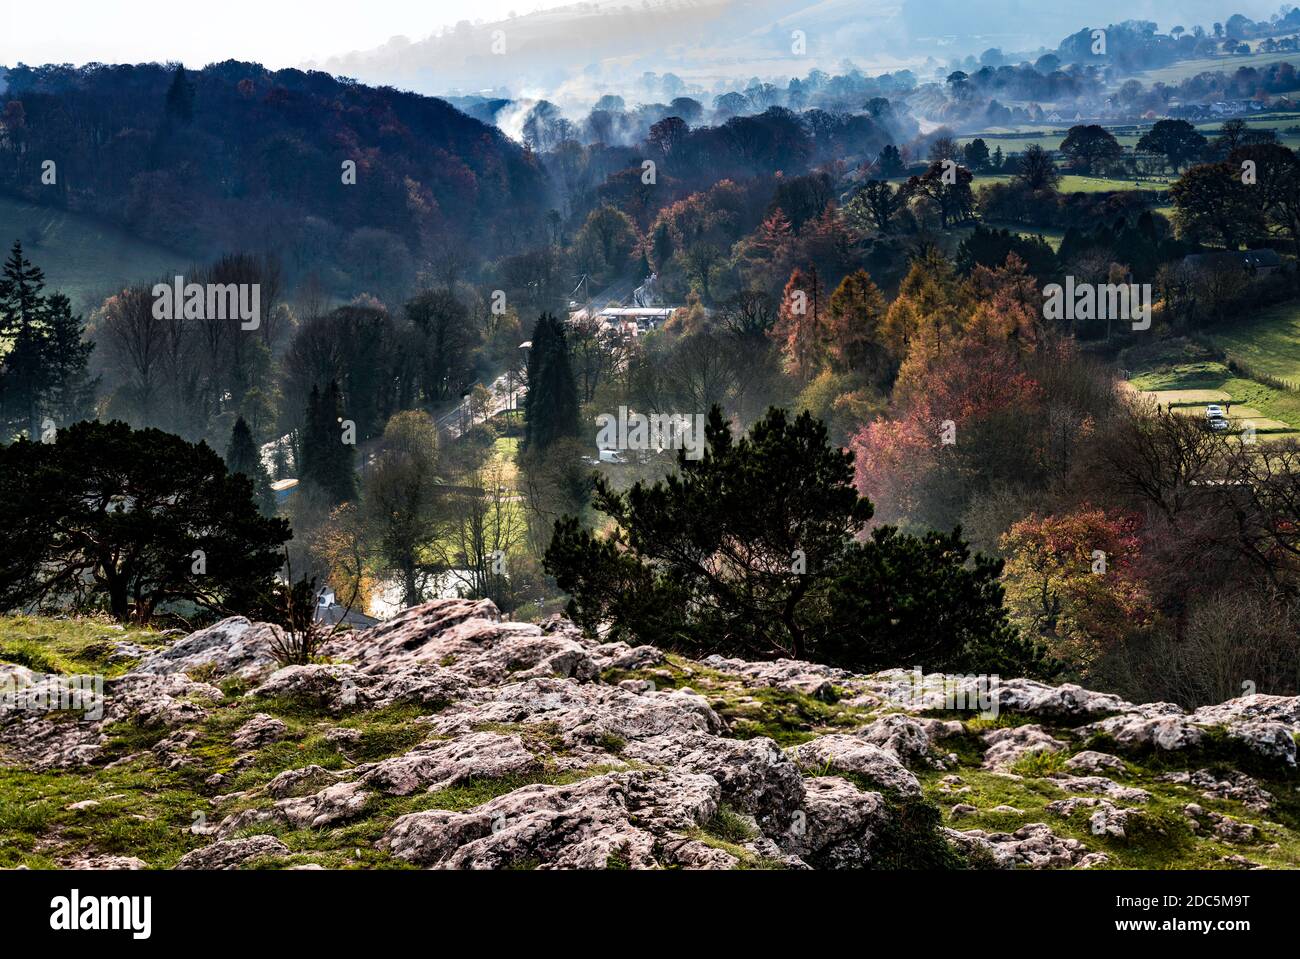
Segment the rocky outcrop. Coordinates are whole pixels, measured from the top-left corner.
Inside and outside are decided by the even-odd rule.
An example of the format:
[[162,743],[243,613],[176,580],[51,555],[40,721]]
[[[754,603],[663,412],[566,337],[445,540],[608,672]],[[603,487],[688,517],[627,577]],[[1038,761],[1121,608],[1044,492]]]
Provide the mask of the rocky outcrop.
[[661,865],[688,865],[698,868],[730,868],[737,858],[690,841],[688,834],[706,824],[718,811],[721,790],[714,778],[698,774],[633,772],[598,776],[569,786],[526,786],[465,812],[432,810],[399,817],[380,842],[397,858],[424,866],[447,868],[502,868],[528,863],[544,868],[649,868]]
[[217,677],[255,678],[273,669],[276,663],[274,652],[275,627],[264,623],[254,623],[243,617],[230,617],[204,629],[199,630],[171,645],[148,655],[134,667],[133,673],[145,675],[169,675],[205,670]]
[[[427,868],[858,868],[961,864],[1010,868],[1083,868],[1125,860],[1138,827],[1176,825],[1195,839],[1242,846],[1244,863],[1267,861],[1283,827],[1264,819],[1279,789],[1294,789],[1300,698],[1246,697],[1188,713],[1168,703],[1138,704],[1075,686],[892,670],[867,676],[796,660],[754,663],[717,656],[693,663],[652,648],[588,637],[561,618],[538,624],[506,623],[488,601],[452,600],[425,604],[371,629],[335,636],[318,663],[280,668],[271,653],[271,627],[235,617],[141,654],[137,668],[104,685],[101,715],[72,718],[36,708],[45,679],[19,666],[0,666],[20,694],[0,702],[0,762],[40,770],[65,768],[93,778],[123,762],[174,771],[197,787],[201,818],[178,829],[192,849],[164,864],[189,869],[245,868],[307,852],[312,862],[406,863]],[[83,832],[94,829],[120,795],[99,789],[58,806]],[[135,868],[154,865],[117,846],[117,856],[68,849],[53,857],[70,868]],[[1223,767],[1233,750],[1252,759],[1251,775]],[[228,679],[247,692],[228,697],[210,683]],[[1143,756],[1160,756],[1159,775],[1143,772]]]
[[82,767],[98,760],[109,738],[107,730],[126,720],[142,728],[174,729],[202,721],[208,714],[209,707],[224,700],[223,693],[214,686],[192,681],[184,673],[159,675],[134,673],[103,682],[103,697],[97,697],[95,709],[68,710],[54,709],[64,689],[59,677],[43,676],[32,684],[18,687],[15,697],[0,697],[0,754],[13,762],[39,769]]
[[984,733],[983,740],[987,747],[984,756],[984,767],[993,769],[1009,767],[1024,758],[1036,754],[1057,752],[1066,747],[1064,743],[1048,734],[1040,725],[1033,724],[1004,728],[996,728]]
[[225,870],[238,868],[252,861],[265,858],[277,858],[289,855],[289,849],[277,839],[268,835],[256,835],[245,838],[219,841],[186,854],[177,864],[176,869]]

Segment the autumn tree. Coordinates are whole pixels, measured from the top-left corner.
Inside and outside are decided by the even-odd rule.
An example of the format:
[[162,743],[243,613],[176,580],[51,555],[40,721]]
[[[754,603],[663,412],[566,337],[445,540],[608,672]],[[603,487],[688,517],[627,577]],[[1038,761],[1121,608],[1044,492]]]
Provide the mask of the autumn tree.
[[942,357],[945,346],[960,327],[960,290],[951,264],[936,247],[928,246],[913,261],[886,316],[883,333],[893,358],[900,363],[917,344],[928,355]]
[[843,279],[831,295],[824,334],[826,341],[825,348],[833,368],[839,372],[859,372],[878,384],[888,375],[889,360],[882,334],[882,327],[886,312],[884,296],[866,271],[858,270]]
[[638,240],[636,228],[630,217],[614,206],[604,205],[592,211],[575,236],[573,246],[576,259],[580,268],[590,274],[607,279],[620,275],[627,267]]
[[784,359],[787,371],[797,379],[807,379],[822,362],[826,340],[825,330],[826,316],[829,304],[817,270],[814,266],[806,273],[798,267],[793,271],[784,289],[776,321],[770,333]]
[[1039,637],[1056,657],[1069,665],[1080,676],[1086,676],[1090,667],[1107,648],[1125,641],[1133,631],[1151,623],[1154,614],[1136,569],[1140,550],[1137,519],[1112,511],[1084,506],[1065,515],[1040,516],[1033,514],[1014,524],[1002,540],[1001,549],[1008,558],[1004,572],[1008,603],[1015,621],[1030,634]]

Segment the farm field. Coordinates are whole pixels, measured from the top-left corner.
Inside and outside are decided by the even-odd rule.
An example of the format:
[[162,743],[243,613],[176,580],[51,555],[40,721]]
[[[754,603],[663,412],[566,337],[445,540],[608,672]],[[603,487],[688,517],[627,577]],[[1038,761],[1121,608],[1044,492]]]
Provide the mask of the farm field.
[[1029,227],[1024,224],[1005,221],[986,221],[984,225],[996,229],[1005,229],[1022,236],[1029,238],[1040,236],[1055,251],[1059,250],[1060,245],[1064,237],[1064,231],[1060,229]]
[[85,312],[99,306],[103,299],[129,283],[150,281],[185,271],[191,258],[186,254],[144,241],[113,225],[82,214],[38,205],[12,197],[0,196],[0,244],[5,255],[15,239],[22,241],[26,256],[46,273],[47,289],[64,293],[71,299],[74,309]]
[[[1102,192],[1123,190],[1142,189],[1162,192],[1168,190],[1170,185],[1165,178],[1154,180],[1140,180],[1071,174],[1061,176],[1059,187],[1060,192]],[[975,188],[996,183],[1009,183],[1013,178],[1006,174],[979,174],[974,177],[971,187]]]
[[[1000,146],[1004,154],[1022,153],[1028,146],[1036,144],[1048,150],[1057,150],[1068,133],[1068,125],[1063,127],[1056,126],[1010,132],[984,132],[964,134],[955,139],[962,146],[977,138],[983,139],[991,152]],[[1287,133],[1288,128],[1300,127],[1300,113],[1289,112],[1239,117],[1252,129],[1273,129],[1277,134],[1279,141],[1293,148],[1300,144],[1300,133]],[[1127,150],[1132,150],[1152,123],[1126,123],[1113,125],[1102,123],[1114,136],[1119,144]],[[1207,121],[1194,124],[1198,131],[1212,139],[1217,133],[1222,121]],[[1300,65],[1300,54],[1293,54],[1296,61]]]
[[1300,303],[1285,303],[1261,311],[1251,320],[1212,334],[1211,338],[1217,346],[1258,374],[1291,382],[1300,388]]
[[1242,55],[1229,55],[1187,60],[1140,74],[1139,78],[1147,87],[1159,81],[1171,85],[1203,72],[1221,72],[1230,73],[1243,66],[1247,66],[1258,69],[1275,63],[1288,61],[1300,63],[1300,53],[1287,51],[1277,53]]
[[1208,404],[1231,402],[1228,419],[1238,426],[1252,425],[1260,439],[1300,438],[1300,394],[1282,390],[1239,376],[1217,360],[1184,364],[1135,375],[1128,381],[1131,387],[1176,412],[1200,416]]

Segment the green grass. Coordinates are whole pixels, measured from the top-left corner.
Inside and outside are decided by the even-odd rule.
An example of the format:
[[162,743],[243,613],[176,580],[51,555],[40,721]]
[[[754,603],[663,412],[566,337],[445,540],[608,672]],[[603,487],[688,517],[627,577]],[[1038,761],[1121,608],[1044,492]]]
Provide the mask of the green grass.
[[[999,221],[984,221],[984,226],[997,229],[1004,229],[1029,239],[1040,237],[1049,245],[1054,252],[1058,251],[1065,234],[1064,230],[1059,229],[1032,227],[1027,227],[1023,224]],[[973,232],[973,228],[964,232]]]
[[165,642],[163,635],[148,629],[123,626],[106,619],[83,617],[64,619],[18,615],[0,616],[0,661],[20,664],[37,672],[69,674],[99,674],[112,677],[127,671],[134,660],[109,662],[114,642],[129,642],[144,647],[158,646]]
[[1211,333],[1210,337],[1215,344],[1259,373],[1300,384],[1300,303],[1292,302],[1261,310],[1248,320]]
[[1283,51],[1269,54],[1226,55],[1185,60],[1140,74],[1138,78],[1148,87],[1158,82],[1173,85],[1203,72],[1222,72],[1230,75],[1242,66],[1259,69],[1274,63],[1285,62],[1300,63],[1300,53]]
[[[1098,176],[1086,176],[1075,174],[1066,174],[1061,176],[1058,188],[1060,193],[1091,192],[1107,192],[1139,189],[1153,191],[1164,191],[1169,189],[1170,183],[1166,177],[1155,180],[1146,179],[1118,178]],[[996,183],[1010,183],[1013,178],[1007,174],[978,174],[973,178],[972,189]]]
[[14,197],[0,196],[0,245],[7,252],[15,239],[21,240],[28,258],[46,272],[47,289],[67,294],[76,309],[87,311],[98,306],[104,298],[133,283],[144,282],[186,272],[192,259],[189,255],[143,240],[120,228],[94,217],[56,208],[44,207]]
[[1134,388],[1144,392],[1158,392],[1160,401],[1172,404],[1174,409],[1200,414],[1208,401],[1197,395],[1195,391],[1218,390],[1228,395],[1234,407],[1256,410],[1265,418],[1289,425],[1291,429],[1256,427],[1260,437],[1279,437],[1296,435],[1296,428],[1300,421],[1300,394],[1274,388],[1258,382],[1237,376],[1220,361],[1202,361],[1166,367],[1134,376],[1130,381]]

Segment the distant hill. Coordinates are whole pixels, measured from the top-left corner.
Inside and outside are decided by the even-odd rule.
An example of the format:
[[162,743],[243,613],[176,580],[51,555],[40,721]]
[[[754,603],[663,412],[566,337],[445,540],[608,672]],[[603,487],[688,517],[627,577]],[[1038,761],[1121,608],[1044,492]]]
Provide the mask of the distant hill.
[[[0,105],[0,191],[49,207],[97,215],[141,238],[199,259],[234,250],[276,251],[291,276],[320,272],[332,288],[374,289],[393,262],[419,264],[434,248],[454,246],[492,256],[538,231],[550,197],[544,175],[530,156],[497,130],[463,114],[444,101],[297,70],[271,72],[255,64],[228,61],[178,78],[175,67],[159,65],[10,67],[5,103]],[[56,162],[57,183],[42,185],[42,163]],[[356,163],[355,184],[344,184],[344,163]]]
[[[1266,17],[1277,8],[1266,0],[1084,0],[993,0],[984,3],[956,0],[592,0],[490,22],[464,22],[424,38],[396,37],[378,48],[341,53],[311,66],[375,83],[388,83],[428,93],[483,92],[590,102],[603,93],[637,93],[649,74],[665,74],[710,91],[716,82],[806,75],[814,67],[834,73],[846,58],[869,73],[922,65],[931,56],[940,64],[991,48],[1021,52],[1054,47],[1077,30],[1136,19],[1157,21],[1161,27],[1208,25],[1238,12],[1251,17]],[[654,96],[674,97],[672,88],[655,90]]]
[[68,294],[76,309],[87,314],[99,305],[106,296],[130,284],[154,280],[186,269],[191,261],[185,253],[142,240],[123,229],[100,219],[64,209],[44,207],[24,200],[0,196],[0,251],[7,251],[14,240],[21,240],[27,257],[45,271],[48,289]]

